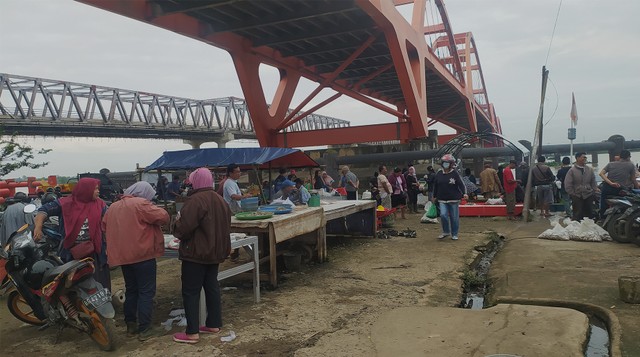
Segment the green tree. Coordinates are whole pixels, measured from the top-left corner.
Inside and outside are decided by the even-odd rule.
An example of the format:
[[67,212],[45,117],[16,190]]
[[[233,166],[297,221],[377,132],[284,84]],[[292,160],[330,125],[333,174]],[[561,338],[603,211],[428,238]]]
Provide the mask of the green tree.
[[28,145],[17,142],[15,133],[8,138],[0,128],[0,177],[3,177],[12,172],[18,169],[25,167],[33,169],[37,169],[46,166],[49,162],[33,163],[34,155],[39,154],[45,154],[51,151],[51,149],[41,149],[36,151]]

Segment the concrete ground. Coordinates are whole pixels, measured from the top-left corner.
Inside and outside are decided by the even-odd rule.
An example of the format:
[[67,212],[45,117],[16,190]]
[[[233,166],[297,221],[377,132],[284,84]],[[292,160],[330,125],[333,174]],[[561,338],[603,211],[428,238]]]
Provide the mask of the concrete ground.
[[536,222],[525,224],[521,223],[507,234],[506,244],[494,260],[490,272],[492,291],[489,302],[515,302],[569,307],[597,315],[608,322],[613,341],[611,350],[613,356],[624,356],[631,357],[640,356],[640,305],[628,304],[619,299],[618,284],[618,277],[625,275],[640,275],[640,246],[610,242],[594,243],[590,242],[556,241],[537,239],[539,233],[550,227],[546,219]]

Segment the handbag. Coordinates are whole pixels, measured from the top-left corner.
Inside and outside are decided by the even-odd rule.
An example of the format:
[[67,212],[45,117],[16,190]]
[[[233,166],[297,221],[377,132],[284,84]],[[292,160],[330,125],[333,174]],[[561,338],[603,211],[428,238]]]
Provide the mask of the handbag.
[[69,249],[74,259],[79,260],[90,256],[95,253],[95,249],[92,240],[82,241],[77,243]]

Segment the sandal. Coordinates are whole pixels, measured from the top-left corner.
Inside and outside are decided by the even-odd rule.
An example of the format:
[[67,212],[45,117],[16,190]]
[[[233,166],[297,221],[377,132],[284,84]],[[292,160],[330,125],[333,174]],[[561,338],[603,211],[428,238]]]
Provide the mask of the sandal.
[[210,328],[206,326],[200,326],[199,328],[199,332],[205,334],[215,334],[220,333],[221,329],[219,328]]
[[194,344],[198,342],[199,338],[194,339],[189,337],[186,333],[182,332],[181,333],[177,333],[173,335],[173,339],[174,341],[179,343]]

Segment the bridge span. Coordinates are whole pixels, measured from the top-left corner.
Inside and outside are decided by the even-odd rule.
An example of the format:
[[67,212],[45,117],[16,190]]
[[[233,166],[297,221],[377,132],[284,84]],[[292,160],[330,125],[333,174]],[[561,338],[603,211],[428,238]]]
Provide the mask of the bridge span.
[[[182,139],[196,146],[204,142],[215,142],[223,146],[227,141],[237,139],[256,139],[254,128],[245,99],[233,97],[199,100],[86,84],[13,75],[0,73],[0,121],[6,133],[17,133],[21,135],[99,137]],[[288,130],[294,131],[349,127],[350,123],[344,120],[311,113]]]
[[[397,140],[403,143],[428,136],[428,126],[439,121],[459,132],[482,132],[501,133],[500,122],[488,97],[476,43],[471,32],[454,33],[443,0],[317,0],[311,1],[273,0],[267,1],[227,0],[180,1],[176,0],[77,0],[83,3],[169,30],[226,50],[231,55],[252,119],[260,146],[297,147]],[[288,130],[307,115],[314,112],[344,95],[380,110],[390,116],[391,123],[297,131]],[[258,69],[263,64],[276,68],[280,74],[280,80],[271,107],[267,102]],[[317,87],[289,112],[302,77],[317,83]],[[323,89],[333,90],[335,94],[315,105],[309,105]],[[409,11],[409,22],[404,16]]]

